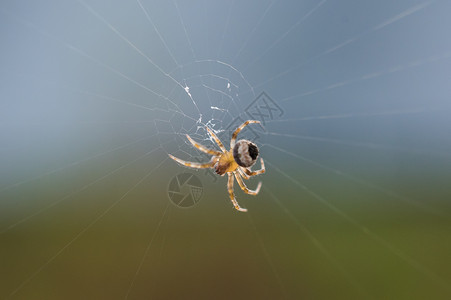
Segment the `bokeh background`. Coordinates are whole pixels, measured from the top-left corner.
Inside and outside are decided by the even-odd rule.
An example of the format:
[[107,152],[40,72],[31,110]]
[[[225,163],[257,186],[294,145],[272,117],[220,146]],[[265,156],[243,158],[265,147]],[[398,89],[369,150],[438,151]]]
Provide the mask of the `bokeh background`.
[[[394,1],[328,0],[284,1],[44,1],[3,1],[0,5],[0,166],[0,297],[10,299],[212,299],[248,298],[259,299],[449,299],[451,295],[451,137],[451,36],[450,1]],[[264,186],[257,197],[247,195],[236,188],[237,201],[250,212],[241,214],[233,209],[226,191],[226,179],[208,172],[187,169],[168,159],[168,152],[191,161],[206,161],[210,158],[189,146],[185,134],[210,147],[214,147],[203,127],[208,124],[228,144],[228,135],[236,124],[251,117],[264,121],[264,127],[254,125],[241,135],[256,141],[266,162],[267,173],[247,182],[252,189],[260,179]],[[168,201],[168,182],[181,172],[192,172],[203,185],[201,200],[191,208],[180,208]],[[264,91],[282,110],[272,116],[255,100]],[[184,185],[182,193],[191,191]]]

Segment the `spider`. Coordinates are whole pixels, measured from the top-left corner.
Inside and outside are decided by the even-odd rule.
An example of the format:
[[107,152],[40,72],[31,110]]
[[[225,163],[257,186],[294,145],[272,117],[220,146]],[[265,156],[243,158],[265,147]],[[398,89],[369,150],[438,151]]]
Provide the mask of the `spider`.
[[258,147],[253,143],[247,140],[240,140],[236,142],[237,136],[246,125],[254,123],[260,123],[260,121],[252,120],[247,120],[233,132],[230,144],[230,150],[228,151],[213,131],[206,125],[206,129],[220,148],[222,152],[209,149],[193,140],[188,134],[186,136],[193,146],[203,152],[214,156],[209,163],[200,163],[188,162],[168,154],[170,158],[185,166],[193,168],[213,168],[217,174],[224,176],[226,172],[228,175],[228,182],[227,187],[230,198],[236,210],[244,212],[248,209],[241,208],[235,198],[233,185],[234,183],[234,177],[243,191],[248,194],[255,195],[259,193],[262,183],[260,182],[255,190],[248,189],[243,180],[243,178],[247,180],[252,176],[258,175],[265,172],[264,160],[260,157],[261,165],[261,170],[253,171],[249,168],[256,163],[259,152]]

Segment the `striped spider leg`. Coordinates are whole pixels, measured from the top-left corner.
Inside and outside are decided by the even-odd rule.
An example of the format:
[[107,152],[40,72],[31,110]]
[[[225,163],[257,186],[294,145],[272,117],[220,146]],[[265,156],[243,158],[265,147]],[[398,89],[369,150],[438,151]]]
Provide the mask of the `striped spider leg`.
[[234,176],[233,178],[232,172],[228,172],[228,182],[227,186],[229,195],[230,198],[232,203],[236,210],[243,212],[247,212],[247,209],[245,208],[241,208],[235,198],[233,185],[234,181]]
[[261,169],[257,170],[258,171],[253,171],[248,168],[240,167],[240,170],[247,175],[248,178],[247,178],[244,176],[242,176],[246,178],[244,179],[248,179],[253,176],[259,175],[265,173],[266,170],[265,167],[263,159],[262,158],[260,159],[261,165]]
[[214,132],[207,126],[206,127],[206,128],[209,133],[218,145],[224,154],[225,153],[228,151],[226,149],[220,140]]
[[208,148],[200,144],[195,141],[187,134],[186,136],[193,146],[203,152],[214,156],[212,158],[209,163],[198,163],[186,161],[178,158],[170,154],[168,154],[172,159],[179,163],[188,167],[195,168],[213,168],[216,163],[218,159],[222,154],[221,152],[214,150]]
[[246,121],[236,129],[232,135],[232,137],[230,143],[230,147],[231,151],[234,147],[236,142],[236,139],[239,133],[249,124],[260,124],[260,121],[254,120],[248,120]]
[[213,157],[211,161],[208,163],[198,163],[186,161],[178,158],[170,154],[168,154],[170,158],[171,158],[175,161],[185,166],[193,168],[200,168],[198,169],[207,168],[211,168],[215,165],[216,161],[216,160],[213,159],[216,157]]
[[259,193],[262,183],[261,181],[259,182],[257,187],[255,190],[251,190],[247,187],[242,178],[240,173],[235,171],[236,172],[233,172],[237,182],[242,190],[246,193],[252,195],[256,195]]
[[200,144],[195,141],[187,134],[186,136],[187,138],[191,143],[194,147],[205,153],[210,154],[214,156],[220,156],[222,153],[218,151],[207,148],[204,146]]

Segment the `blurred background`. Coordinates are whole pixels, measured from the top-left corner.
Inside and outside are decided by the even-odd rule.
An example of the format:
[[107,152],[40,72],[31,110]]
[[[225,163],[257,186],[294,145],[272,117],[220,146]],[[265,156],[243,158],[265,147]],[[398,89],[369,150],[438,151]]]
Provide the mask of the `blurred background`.
[[[397,1],[325,0],[287,1],[53,1],[3,1],[0,5],[0,140],[0,297],[10,299],[174,299],[178,298],[329,299],[449,299],[451,295],[451,137],[451,43],[450,1],[401,0]],[[262,121],[262,126],[251,125],[239,135],[255,141],[266,164],[267,173],[245,182],[251,189],[264,182],[259,196],[245,195],[235,182],[236,199],[249,213],[236,212],[227,196],[227,179],[209,171],[188,169],[169,159],[168,153],[189,161],[206,162],[211,158],[192,147],[184,134],[209,147],[217,149],[205,130],[206,125],[213,129],[228,147],[231,131],[248,118]],[[180,198],[192,200],[181,205]]]

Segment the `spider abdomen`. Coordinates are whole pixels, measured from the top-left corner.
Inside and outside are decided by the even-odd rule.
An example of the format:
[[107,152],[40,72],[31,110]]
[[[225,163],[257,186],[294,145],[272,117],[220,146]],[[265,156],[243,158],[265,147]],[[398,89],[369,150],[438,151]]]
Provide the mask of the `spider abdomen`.
[[257,158],[259,154],[259,150],[257,146],[253,143],[247,140],[239,140],[235,145],[233,149],[233,157],[235,161],[239,166],[247,168],[250,167],[255,164]]

